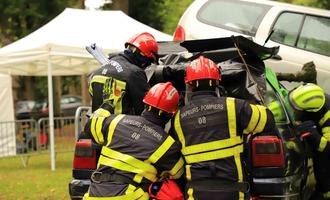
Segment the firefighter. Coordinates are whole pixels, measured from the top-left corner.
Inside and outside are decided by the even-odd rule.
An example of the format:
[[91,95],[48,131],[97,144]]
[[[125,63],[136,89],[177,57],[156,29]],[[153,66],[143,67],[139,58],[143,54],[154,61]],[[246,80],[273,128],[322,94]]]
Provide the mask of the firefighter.
[[185,167],[187,180],[185,196],[188,200],[197,199],[215,199],[219,200],[249,199],[249,184],[246,182],[243,161],[243,137],[250,133],[272,132],[275,127],[274,119],[270,111],[263,106],[250,104],[246,101],[229,97],[219,97],[216,92],[217,85],[221,77],[218,68],[214,62],[207,58],[201,56],[189,64],[186,70],[186,74],[185,81],[192,90],[191,100],[176,113],[171,131],[175,139],[179,140],[181,144],[181,152],[183,155],[186,163]]
[[112,114],[103,106],[95,111],[85,127],[85,132],[91,135],[96,143],[103,145],[98,163],[98,167],[91,177],[92,181],[88,193],[84,195],[84,200],[111,199],[117,200],[124,199],[149,199],[148,190],[148,186],[153,182],[158,181],[158,178],[166,178],[175,179],[180,178],[183,173],[184,160],[181,156],[179,143],[176,141],[164,131],[165,124],[169,121],[176,111],[178,106],[179,96],[177,90],[172,86],[170,82],[157,84],[150,89],[142,101],[145,103],[145,109],[140,116],[119,114]]
[[131,114],[140,115],[144,108],[144,105],[142,101],[144,96],[150,87],[147,82],[147,78],[144,69],[152,63],[156,63],[158,58],[158,45],[153,36],[150,33],[144,32],[134,36],[125,43],[125,48],[124,52],[110,57],[110,64],[107,64],[97,69],[89,75],[90,79],[89,84],[89,91],[92,98],[92,113],[101,106],[104,101],[108,101],[113,107],[115,114]]
[[300,85],[300,86],[290,91],[288,97],[289,101],[291,105],[294,109],[296,113],[296,119],[303,122],[309,120],[313,121],[316,126],[318,131],[312,132],[304,137],[313,149],[313,157],[314,173],[316,181],[316,190],[314,194],[312,199],[318,199],[316,200],[326,199],[330,199],[330,153],[330,147],[329,143],[330,139],[330,96],[324,93],[323,89],[317,85],[310,83]]

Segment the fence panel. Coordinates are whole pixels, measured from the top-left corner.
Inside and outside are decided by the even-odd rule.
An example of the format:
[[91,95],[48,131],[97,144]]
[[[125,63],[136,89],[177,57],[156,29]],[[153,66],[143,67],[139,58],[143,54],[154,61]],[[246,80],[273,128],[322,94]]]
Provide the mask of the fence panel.
[[[73,151],[74,149],[75,137],[75,127],[74,125],[75,117],[71,116],[73,117],[55,117],[54,120],[54,130],[55,148],[55,152],[68,151]],[[48,149],[49,141],[49,118],[40,118],[38,121],[38,129],[40,137],[39,144],[39,148],[43,150],[44,149]]]
[[[49,153],[49,118],[41,118],[37,121],[33,119],[25,120],[20,120],[4,122],[0,122],[0,158],[10,156],[21,155],[23,165],[26,166],[31,155],[38,155],[38,153]],[[74,151],[75,142],[86,123],[92,107],[83,107],[78,108],[75,116],[69,117],[54,117],[54,122],[55,153],[56,152]]]
[[39,135],[37,129],[36,121],[31,119],[29,120],[18,120],[14,121],[0,122],[0,157],[13,156],[18,154],[22,154],[37,151],[38,149],[38,145]]
[[80,107],[76,110],[75,119],[75,138],[78,139],[78,135],[80,134],[84,127],[88,119],[91,112],[91,107],[83,106],[81,107]]

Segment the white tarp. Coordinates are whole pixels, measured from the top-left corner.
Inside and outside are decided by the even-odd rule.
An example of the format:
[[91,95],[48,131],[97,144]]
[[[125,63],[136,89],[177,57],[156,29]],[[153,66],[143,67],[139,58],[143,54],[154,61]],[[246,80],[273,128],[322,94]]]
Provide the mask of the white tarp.
[[124,44],[129,38],[135,34],[143,32],[148,32],[154,35],[157,41],[167,41],[173,38],[169,35],[161,32],[137,21],[121,11],[99,11],[75,9],[67,8],[59,15],[45,25],[29,35],[11,44],[0,49],[0,72],[9,74],[34,76],[43,75],[47,75],[47,65],[50,58],[52,69],[52,75],[73,75],[86,74],[99,65],[88,53],[85,49],[85,46],[95,43],[105,52],[110,53],[124,50]]
[[7,75],[4,75],[0,74],[0,157],[16,155],[16,141],[15,132],[14,115],[14,111],[12,91],[12,86],[11,77]]

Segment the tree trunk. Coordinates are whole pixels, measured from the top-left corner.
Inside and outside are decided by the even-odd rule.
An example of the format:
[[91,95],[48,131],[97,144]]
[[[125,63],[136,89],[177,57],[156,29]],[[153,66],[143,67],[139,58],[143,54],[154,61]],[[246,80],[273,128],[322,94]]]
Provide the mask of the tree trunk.
[[88,83],[87,79],[87,76],[85,75],[81,75],[81,93],[83,101],[83,105],[88,106],[90,105],[90,100],[91,102],[90,95],[88,93],[88,88],[89,90],[88,86],[87,81]]
[[26,76],[25,78],[24,76],[24,80],[25,96],[24,94],[25,99],[29,100],[33,100],[34,98],[34,92],[33,81],[33,77],[31,76]]
[[60,117],[61,111],[60,103],[61,99],[61,77],[59,76],[54,76],[53,78],[54,88],[53,86],[54,91],[53,92],[54,96],[53,94],[54,104],[54,116],[58,117],[59,115]]
[[127,14],[128,14],[129,2],[128,0],[112,0],[113,4],[112,2],[112,6],[113,10],[120,10]]

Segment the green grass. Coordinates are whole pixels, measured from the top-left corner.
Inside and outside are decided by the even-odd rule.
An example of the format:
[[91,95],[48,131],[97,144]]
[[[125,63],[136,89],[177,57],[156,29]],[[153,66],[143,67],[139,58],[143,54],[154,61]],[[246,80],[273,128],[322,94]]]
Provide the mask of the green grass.
[[0,200],[69,200],[68,185],[71,179],[71,175],[73,152],[68,152],[64,153],[56,153],[56,171],[50,171],[50,157],[49,153],[32,156],[29,158],[28,167],[24,168],[19,156],[10,158],[4,158],[0,159]]

